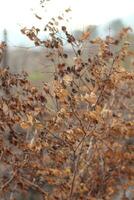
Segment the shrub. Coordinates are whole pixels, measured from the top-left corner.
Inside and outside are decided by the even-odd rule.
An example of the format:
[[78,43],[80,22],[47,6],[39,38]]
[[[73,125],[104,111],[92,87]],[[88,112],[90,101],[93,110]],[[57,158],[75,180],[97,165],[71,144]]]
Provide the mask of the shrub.
[[[0,69],[0,165],[3,172],[0,176],[0,190],[1,198],[15,199],[19,193],[27,193],[31,188],[41,194],[43,199],[55,200],[62,199],[67,200],[80,199],[84,200],[105,199],[109,200],[114,199],[115,195],[123,189],[125,198],[128,188],[134,185],[134,176],[133,161],[134,159],[133,146],[126,141],[130,141],[134,134],[133,128],[134,126],[134,73],[126,70],[123,66],[125,58],[134,55],[129,49],[129,43],[126,41],[128,32],[131,28],[124,28],[115,38],[108,36],[104,39],[99,38],[89,41],[90,35],[90,31],[85,32],[77,41],[68,31],[66,27],[62,25],[61,29],[67,42],[72,46],[75,58],[72,61],[73,64],[69,66],[67,61],[68,57],[64,48],[63,39],[58,34],[58,29],[56,25],[56,20],[52,19],[47,25],[45,30],[49,30],[49,38],[44,41],[38,38],[39,29],[34,27],[30,29],[25,28],[21,31],[36,43],[34,44],[48,48],[48,57],[56,65],[52,83],[44,83],[43,89],[39,90],[28,81],[26,73],[20,74],[13,74],[7,69]],[[84,58],[83,53],[85,54],[83,47],[85,43],[96,46],[96,50],[95,54],[91,56],[86,52],[89,58]]]

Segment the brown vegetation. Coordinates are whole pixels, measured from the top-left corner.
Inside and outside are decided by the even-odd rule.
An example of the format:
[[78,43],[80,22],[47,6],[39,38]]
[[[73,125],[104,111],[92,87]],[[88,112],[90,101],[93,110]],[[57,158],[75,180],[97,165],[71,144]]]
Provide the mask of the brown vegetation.
[[[108,36],[103,41],[100,37],[90,41],[90,31],[84,33],[77,41],[67,30],[63,25],[61,29],[64,34],[64,38],[58,37],[57,21],[53,18],[46,27],[44,31],[49,30],[49,38],[42,42],[38,37],[39,29],[34,28],[30,29],[25,28],[21,31],[37,44],[46,47],[49,52],[47,56],[55,67],[55,71],[53,75],[53,80],[50,84],[45,82],[41,91],[33,87],[27,79],[27,74],[13,74],[7,69],[0,69],[0,166],[3,172],[0,176],[0,191],[1,199],[16,199],[18,194],[23,193],[27,194],[30,188],[40,193],[43,200],[74,200],[78,199],[87,200],[104,199],[109,200],[113,199],[120,190],[124,191],[122,198],[127,199],[126,192],[129,188],[134,185],[134,150],[132,145],[128,143],[134,136],[134,73],[127,72],[123,66],[123,61],[134,53],[129,51],[129,43],[126,37],[131,28],[125,28],[114,38]],[[74,52],[75,57],[71,66],[68,65],[68,56],[64,50],[63,40],[65,39],[71,45]],[[83,47],[87,43],[97,45],[98,50],[96,55],[88,55],[87,59],[83,58],[84,51]],[[113,47],[116,51],[112,52]],[[58,20],[62,20],[59,16]]]

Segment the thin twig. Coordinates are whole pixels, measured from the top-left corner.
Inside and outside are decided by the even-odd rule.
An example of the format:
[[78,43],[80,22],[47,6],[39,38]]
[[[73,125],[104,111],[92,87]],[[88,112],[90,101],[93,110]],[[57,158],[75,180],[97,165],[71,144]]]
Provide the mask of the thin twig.
[[[78,168],[81,156],[83,145],[84,140],[83,139],[80,151],[78,155],[77,162],[76,162],[73,176],[71,187],[68,200],[72,200],[73,193],[74,189],[76,176],[78,171]],[[75,155],[74,154],[74,156],[75,156]]]
[[28,185],[33,187],[43,194],[47,195],[46,194],[46,192],[38,185],[23,177],[22,178],[21,176],[20,181],[24,183],[24,182]]
[[9,185],[13,180],[16,175],[17,172],[15,171],[11,177],[0,189],[0,191],[4,191],[2,190]]

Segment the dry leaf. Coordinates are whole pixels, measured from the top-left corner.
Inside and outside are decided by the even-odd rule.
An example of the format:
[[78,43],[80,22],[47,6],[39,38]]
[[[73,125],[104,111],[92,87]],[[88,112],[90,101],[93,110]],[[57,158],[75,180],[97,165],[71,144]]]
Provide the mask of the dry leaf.
[[20,124],[21,128],[26,129],[27,129],[31,126],[30,125],[28,122],[21,122]]
[[90,34],[90,32],[88,31],[86,32],[84,32],[80,38],[81,41],[87,40],[89,38]]
[[70,75],[65,75],[63,79],[64,80],[66,84],[70,84],[73,80],[72,76]]

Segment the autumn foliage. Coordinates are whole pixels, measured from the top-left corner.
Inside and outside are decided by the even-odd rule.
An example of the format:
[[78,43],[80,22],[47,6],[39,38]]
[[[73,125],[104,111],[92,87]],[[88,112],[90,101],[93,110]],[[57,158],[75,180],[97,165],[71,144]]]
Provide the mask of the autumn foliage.
[[[48,200],[97,200],[101,199],[112,200],[121,190],[124,192],[122,198],[127,199],[126,193],[130,186],[134,186],[134,149],[131,143],[134,136],[134,73],[127,71],[124,67],[124,62],[126,58],[134,56],[133,52],[129,49],[128,34],[131,28],[124,28],[116,37],[107,36],[105,39],[97,38],[90,40],[90,31],[83,33],[77,41],[74,36],[68,32],[66,26],[58,27],[58,21],[62,20],[59,16],[57,20],[53,18],[46,26],[44,31],[48,31],[49,35],[48,39],[42,40],[38,37],[39,29],[32,27],[32,29],[25,28],[20,31],[27,36],[38,46],[42,46],[48,49],[48,57],[55,66],[55,70],[53,76],[53,80],[49,83],[44,83],[42,89],[38,89],[29,82],[26,73],[20,74],[12,74],[9,69],[0,69],[0,165],[2,173],[0,171],[0,194],[2,199],[16,200],[18,194],[23,194],[27,195],[30,188],[41,194],[41,199]],[[68,65],[68,56],[64,47],[64,41],[65,39],[72,48],[74,53],[73,65]],[[82,47],[86,44],[91,45],[95,45],[97,48],[95,55],[91,55]],[[62,31],[63,37],[59,35],[59,31]],[[88,58],[84,58],[84,54],[88,55]]]

